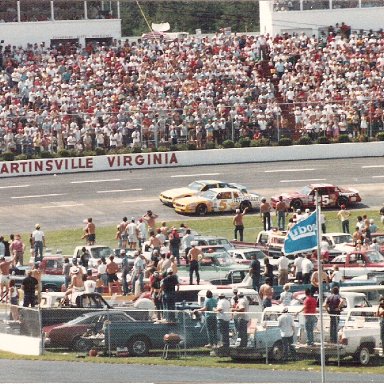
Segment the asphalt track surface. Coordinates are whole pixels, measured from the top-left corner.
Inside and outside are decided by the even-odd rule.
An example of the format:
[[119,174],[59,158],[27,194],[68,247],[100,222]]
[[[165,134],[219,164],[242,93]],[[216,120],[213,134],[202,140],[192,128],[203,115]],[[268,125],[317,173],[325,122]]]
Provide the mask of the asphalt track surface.
[[[269,370],[214,368],[161,366],[126,365],[120,364],[101,364],[78,362],[60,362],[9,360],[0,360],[1,383],[43,382],[48,383],[118,383],[122,382],[131,383],[155,383],[159,384],[166,383],[262,383],[316,383],[321,382],[320,371],[283,371]],[[365,375],[362,368],[362,374],[350,373],[342,373],[338,374],[325,372],[325,381],[331,383],[378,383],[383,382],[383,375]]]
[[240,183],[268,198],[281,192],[293,191],[307,184],[324,182],[358,189],[363,199],[362,207],[367,206],[379,209],[384,201],[383,191],[384,183],[384,158],[367,158],[283,162],[238,164],[209,166],[198,166],[156,169],[130,170],[58,175],[6,178],[0,179],[0,233],[6,234],[33,230],[35,223],[40,223],[43,230],[66,228],[82,228],[84,219],[92,216],[97,226],[111,225],[119,223],[122,217],[139,217],[149,209],[158,214],[161,221],[183,220],[184,216],[177,215],[171,208],[162,205],[158,198],[159,193],[166,189],[184,186],[197,179],[216,179]]

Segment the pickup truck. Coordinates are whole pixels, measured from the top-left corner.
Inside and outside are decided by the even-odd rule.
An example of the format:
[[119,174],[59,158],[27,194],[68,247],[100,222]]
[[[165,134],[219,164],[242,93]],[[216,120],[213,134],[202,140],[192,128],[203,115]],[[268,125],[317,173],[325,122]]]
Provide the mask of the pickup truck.
[[[256,319],[252,319],[248,327],[248,345],[244,348],[240,348],[235,345],[230,345],[230,355],[233,360],[269,358],[277,362],[281,362],[284,358],[283,348],[280,330],[277,319],[282,312],[284,307],[280,305],[274,305],[271,307],[266,308],[263,312],[260,323]],[[297,321],[298,312],[300,311],[300,307],[291,306],[287,308],[295,320],[296,331],[294,335],[294,340],[296,340],[299,329],[299,325]]]
[[100,245],[86,245],[84,246],[76,246],[73,253],[72,258],[75,258],[79,260],[82,253],[82,249],[84,248],[88,251],[89,255],[89,267],[93,268],[97,268],[99,260],[103,257],[108,261],[108,259],[111,255],[115,256],[114,260],[121,268],[122,259],[116,255],[114,250],[108,246]]
[[326,271],[332,269],[334,265],[338,265],[340,270],[343,274],[344,279],[349,279],[357,276],[364,275],[370,272],[377,271],[384,271],[384,256],[379,252],[375,250],[355,250],[352,252],[335,257],[330,264],[324,264],[322,268]]
[[[332,357],[337,358],[353,357],[356,361],[362,365],[368,365],[372,356],[378,356],[381,354],[380,323],[380,319],[376,316],[377,306],[376,307],[356,308],[352,308],[348,310],[344,324],[338,332],[338,344],[327,343],[327,339],[329,335],[329,318],[325,317],[324,330],[325,341],[324,346],[325,359],[327,360]],[[307,346],[304,344],[296,344],[296,350],[299,355],[312,357],[319,361],[320,355],[320,343],[316,342],[316,332],[318,336],[320,331],[315,332],[315,344],[312,346]]]
[[148,354],[151,349],[159,349],[164,347],[164,335],[174,333],[180,335],[186,348],[199,347],[203,347],[208,341],[206,326],[202,323],[200,318],[193,315],[193,312],[183,311],[185,312],[178,312],[177,318],[175,323],[146,321],[129,322],[125,321],[107,323],[104,328],[104,345],[109,346],[112,350],[116,349],[127,348],[130,356],[144,356]]

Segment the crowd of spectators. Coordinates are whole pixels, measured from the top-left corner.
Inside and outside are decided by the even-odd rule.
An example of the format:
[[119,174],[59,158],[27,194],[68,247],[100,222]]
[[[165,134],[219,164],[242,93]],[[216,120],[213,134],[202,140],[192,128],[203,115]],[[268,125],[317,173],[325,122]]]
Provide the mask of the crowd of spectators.
[[49,48],[42,44],[30,45],[26,48],[6,46],[1,51],[0,70],[0,148],[2,152],[9,151],[30,154],[63,149],[92,150],[96,148],[112,149],[130,146],[156,146],[193,141],[200,149],[208,142],[219,144],[228,139],[237,141],[242,137],[276,139],[278,131],[281,136],[309,134],[313,139],[321,135],[336,139],[342,132],[354,136],[370,134],[383,129],[383,95],[384,37],[382,33],[363,32],[353,33],[344,30],[342,24],[318,37],[302,34],[291,36],[216,35],[212,37],[191,36],[182,40],[168,41],[162,40],[114,41],[111,46],[95,45],[80,46],[64,44]]

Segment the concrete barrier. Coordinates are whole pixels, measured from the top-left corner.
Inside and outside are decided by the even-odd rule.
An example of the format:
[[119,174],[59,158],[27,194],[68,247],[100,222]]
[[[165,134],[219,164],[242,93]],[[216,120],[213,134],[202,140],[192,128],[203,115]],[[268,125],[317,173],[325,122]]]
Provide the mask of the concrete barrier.
[[9,352],[19,354],[34,356],[38,356],[42,354],[42,342],[41,338],[30,337],[18,335],[1,333],[0,338],[0,350]]
[[41,159],[20,161],[0,162],[0,177],[8,177],[85,172],[134,169],[177,167],[200,165],[246,163],[303,160],[347,158],[370,157],[384,156],[384,142],[365,143],[318,144],[310,145],[301,145],[282,147],[261,147],[187,151],[113,155],[69,158]]

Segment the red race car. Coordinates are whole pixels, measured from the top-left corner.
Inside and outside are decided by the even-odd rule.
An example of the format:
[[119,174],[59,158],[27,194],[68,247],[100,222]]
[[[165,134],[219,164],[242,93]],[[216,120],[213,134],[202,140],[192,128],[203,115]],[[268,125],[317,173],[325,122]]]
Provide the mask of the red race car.
[[[349,206],[361,202],[361,198],[358,191],[353,189],[348,189],[329,184],[310,184],[305,186],[298,191],[294,192],[279,194],[283,197],[283,201],[293,210],[309,208],[315,208],[315,192],[317,189],[320,199],[321,197],[321,207],[339,207],[342,205]],[[274,209],[279,200],[279,196],[275,196],[271,198],[271,203]]]

